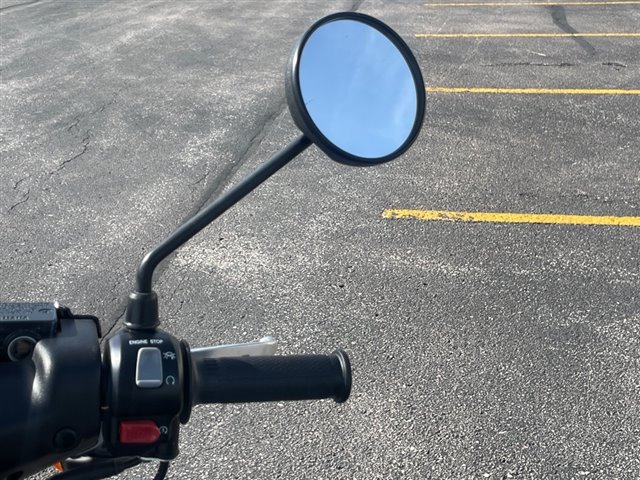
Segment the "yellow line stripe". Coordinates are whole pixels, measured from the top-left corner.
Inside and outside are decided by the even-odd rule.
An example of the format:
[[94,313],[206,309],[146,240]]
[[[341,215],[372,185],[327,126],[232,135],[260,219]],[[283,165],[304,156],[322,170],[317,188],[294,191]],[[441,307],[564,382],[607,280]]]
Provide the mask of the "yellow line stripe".
[[627,5],[640,4],[640,1],[633,0],[631,1],[609,1],[559,2],[481,2],[459,3],[452,2],[440,3],[428,3],[424,6],[431,7],[465,7],[488,6],[492,7],[515,6],[538,6],[561,5],[582,6],[605,5]]
[[504,94],[553,94],[576,95],[640,95],[640,89],[574,89],[552,88],[499,88],[455,87],[426,87],[427,93],[481,93]]
[[433,221],[509,223],[554,224],[589,225],[622,226],[640,227],[640,217],[622,216],[599,216],[543,214],[511,213],[471,212],[442,211],[432,210],[416,210],[388,209],[383,212],[383,218],[394,219],[413,219]]
[[597,37],[640,37],[640,33],[556,33],[423,33],[421,34],[415,34],[415,38],[496,38],[519,37]]

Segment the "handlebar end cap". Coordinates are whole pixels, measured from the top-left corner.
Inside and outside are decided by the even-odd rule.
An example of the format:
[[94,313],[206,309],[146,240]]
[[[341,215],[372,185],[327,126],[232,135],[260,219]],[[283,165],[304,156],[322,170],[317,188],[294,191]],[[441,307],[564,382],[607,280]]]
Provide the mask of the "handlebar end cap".
[[334,397],[334,400],[338,403],[344,403],[349,398],[352,387],[352,373],[350,360],[346,352],[342,349],[338,349],[332,353],[339,361],[342,371],[343,384]]

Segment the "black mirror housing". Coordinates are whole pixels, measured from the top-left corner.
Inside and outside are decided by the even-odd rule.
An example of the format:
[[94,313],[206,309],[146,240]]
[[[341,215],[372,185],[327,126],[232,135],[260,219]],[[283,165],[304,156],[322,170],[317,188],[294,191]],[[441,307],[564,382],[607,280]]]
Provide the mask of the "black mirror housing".
[[[425,109],[425,88],[419,66],[409,47],[395,31],[382,22],[370,16],[353,12],[343,12],[327,16],[313,24],[301,37],[293,49],[286,69],[285,80],[286,96],[290,112],[298,128],[329,157],[341,163],[358,166],[384,163],[401,155],[412,145],[421,130]],[[393,55],[393,59],[403,67],[402,76],[405,85],[404,98],[396,97],[402,100],[408,98],[414,105],[412,116],[405,115],[403,129],[397,133],[397,140],[390,141],[391,148],[382,148],[371,154],[364,155],[343,145],[339,146],[327,129],[332,122],[324,121],[321,127],[308,106],[317,98],[306,98],[301,78],[301,62],[305,49],[318,30],[335,22],[345,23],[339,38],[334,34],[330,40],[338,46],[332,53],[341,49],[336,42],[342,42],[362,55],[364,64],[377,62],[374,69],[385,70],[387,66],[371,47],[371,34],[379,39],[377,46],[383,44]],[[359,100],[363,112],[355,112],[350,125],[362,126],[361,143],[375,142],[391,129],[392,115],[385,115],[386,111],[381,111],[377,119],[379,124],[367,125],[367,122],[376,123],[364,112],[371,109],[371,104],[394,103],[384,95],[391,93],[389,88],[368,88],[370,95]],[[335,118],[348,117],[354,109],[344,109],[338,98],[338,93],[333,97],[331,78],[345,76],[345,72],[337,69],[333,72],[327,72],[326,99],[334,100],[336,112],[331,112]],[[367,88],[352,89],[348,92],[343,92],[342,99],[358,94]],[[357,137],[360,128],[356,128],[355,134],[336,124],[337,129],[345,130],[344,136]],[[327,63],[321,66],[320,72],[333,69],[332,59],[327,58]],[[351,31],[356,24],[365,27],[359,37]],[[375,78],[365,78],[364,84],[376,82]],[[340,109],[346,110],[347,115],[334,115]],[[354,66],[353,77],[362,73]],[[314,105],[317,110],[318,103],[333,103],[321,100]],[[389,87],[389,83],[380,85]],[[391,110],[387,113],[398,113]]]

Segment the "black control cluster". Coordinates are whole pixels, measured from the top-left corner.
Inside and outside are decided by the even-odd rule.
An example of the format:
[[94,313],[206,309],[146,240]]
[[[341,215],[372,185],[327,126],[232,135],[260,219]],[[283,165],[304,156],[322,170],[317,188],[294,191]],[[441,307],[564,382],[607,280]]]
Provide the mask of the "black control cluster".
[[162,330],[142,330],[124,329],[108,341],[103,358],[104,371],[103,420],[103,446],[115,457],[135,456],[170,460],[178,454],[179,424],[187,422],[191,406],[189,399],[190,383],[190,365],[187,345]]

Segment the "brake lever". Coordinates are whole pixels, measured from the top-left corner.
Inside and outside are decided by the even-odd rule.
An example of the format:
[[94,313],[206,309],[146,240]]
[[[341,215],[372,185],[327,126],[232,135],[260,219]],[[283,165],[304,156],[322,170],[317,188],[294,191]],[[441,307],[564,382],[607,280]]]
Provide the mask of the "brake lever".
[[221,345],[217,346],[195,348],[191,349],[192,360],[196,361],[206,359],[210,359],[227,357],[250,356],[270,356],[275,354],[277,347],[277,340],[269,336],[265,336],[258,341],[245,343]]

